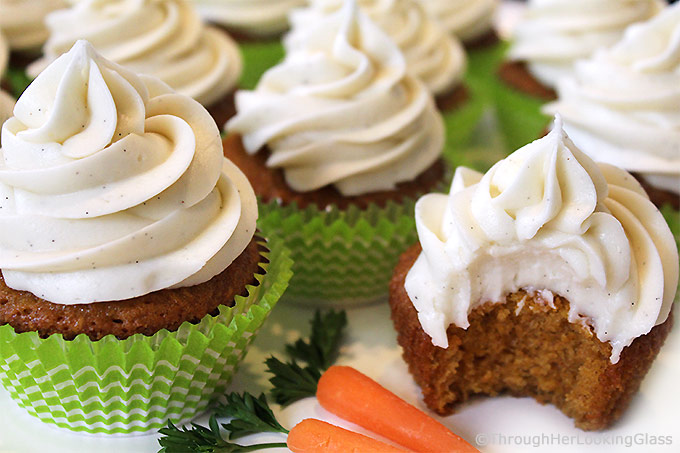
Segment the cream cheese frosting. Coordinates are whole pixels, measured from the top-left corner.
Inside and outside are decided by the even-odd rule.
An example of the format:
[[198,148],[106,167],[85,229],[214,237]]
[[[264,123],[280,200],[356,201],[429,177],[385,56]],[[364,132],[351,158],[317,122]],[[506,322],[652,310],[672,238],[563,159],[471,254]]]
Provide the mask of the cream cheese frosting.
[[564,119],[565,129],[577,145],[594,159],[616,165],[641,174],[653,185],[680,194],[680,5],[673,5],[649,21],[631,26],[626,32],[622,40],[608,50],[602,50],[589,60],[576,63],[574,77],[562,80],[558,86],[559,100],[543,108],[548,113],[560,112]]
[[66,7],[66,3],[61,0],[0,0],[0,28],[6,36],[12,49],[21,50],[31,50],[38,49],[44,43],[48,36],[48,31],[44,23],[44,19],[48,13]]
[[506,294],[525,288],[558,294],[570,301],[569,321],[589,325],[599,340],[612,345],[611,362],[616,363],[623,348],[667,319],[678,284],[678,253],[674,238],[662,215],[630,174],[609,164],[596,164],[568,139],[558,118],[554,129],[546,136],[520,149],[495,165],[484,175],[466,168],[458,168],[449,195],[429,194],[420,199],[416,206],[416,224],[423,251],[406,277],[405,288],[418,313],[423,329],[437,346],[448,347],[446,328],[452,324],[465,329],[469,326],[468,314],[482,303],[503,301]]
[[494,14],[499,3],[499,0],[417,0],[422,4],[429,15],[440,22],[446,30],[453,34],[463,41],[472,41],[479,38],[488,33],[492,30]]
[[509,51],[509,59],[527,61],[529,70],[535,78],[545,85],[554,88],[560,78],[572,72],[575,61],[591,56],[598,49],[611,46],[619,40],[627,27],[635,22],[644,21],[652,17],[664,8],[665,4],[662,0],[530,0],[524,16],[514,31],[513,43]]
[[412,180],[430,166],[442,153],[444,138],[443,121],[434,104],[433,98],[422,82],[406,74],[405,60],[396,45],[350,1],[338,12],[304,29],[305,33],[296,33],[296,43],[290,43],[285,60],[265,73],[255,91],[241,91],[236,94],[237,115],[226,125],[229,132],[241,134],[245,149],[253,155],[266,145],[271,153],[266,164],[273,168],[282,168],[288,185],[296,191],[310,191],[332,184],[345,196],[394,189],[398,183]]
[[[463,48],[458,39],[444,31],[440,26],[427,16],[421,6],[415,0],[359,0],[358,3],[361,10],[393,39],[404,55],[407,67],[411,74],[424,82],[433,94],[438,95],[450,93],[453,88],[461,82],[466,66],[466,56]],[[312,0],[309,8],[292,11],[290,18],[293,30],[286,42],[305,41],[296,38],[296,33],[304,33],[305,28],[342,8],[343,0]]]
[[74,304],[128,299],[165,288],[197,285],[222,272],[245,248],[253,236],[257,217],[256,197],[245,176],[223,156],[219,130],[206,110],[196,101],[176,93],[157,79],[136,74],[103,58],[86,41],[80,41],[39,75],[17,102],[13,117],[3,125],[0,155],[0,265],[7,286],[19,290],[26,290],[53,303]]
[[229,29],[255,36],[270,36],[278,34],[288,29],[288,15],[291,10],[305,5],[307,0],[194,0],[201,15],[208,21],[219,24]]
[[51,34],[44,47],[44,57],[29,67],[29,73],[35,76],[52,61],[71,48],[78,39],[85,39],[92,43],[103,56],[112,61],[124,65],[136,73],[151,75],[159,78],[180,93],[194,98],[204,105],[209,106],[219,101],[235,88],[242,71],[242,59],[237,45],[225,32],[203,24],[194,6],[186,0],[80,0],[70,8],[50,14],[46,20]]

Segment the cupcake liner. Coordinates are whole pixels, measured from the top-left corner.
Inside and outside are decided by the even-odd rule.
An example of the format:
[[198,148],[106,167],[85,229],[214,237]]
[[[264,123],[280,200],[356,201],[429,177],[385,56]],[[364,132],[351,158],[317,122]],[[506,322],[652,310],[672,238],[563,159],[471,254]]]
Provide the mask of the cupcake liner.
[[[373,204],[363,210],[355,206],[343,210],[333,205],[321,211],[315,204],[300,210],[295,203],[283,207],[278,202],[260,203],[261,220],[259,226],[263,232],[280,237],[291,251],[294,275],[284,297],[288,301],[305,305],[343,307],[375,303],[386,297],[390,278],[400,254],[417,241],[414,214],[416,198],[405,198],[401,203],[389,202],[383,207]],[[450,177],[449,171],[441,183],[433,191],[446,191]]]
[[163,329],[150,337],[138,334],[121,341],[111,335],[94,342],[84,335],[79,335],[73,340],[64,340],[62,335],[52,335],[42,340],[36,332],[16,333],[10,325],[0,326],[0,380],[17,404],[42,421],[75,431],[91,433],[125,434],[161,428],[169,421],[178,424],[188,421],[200,413],[225,390],[261,326],[285,290],[292,274],[289,252],[279,241],[270,241],[266,244],[270,251],[261,254],[270,261],[260,266],[267,272],[263,275],[256,274],[257,286],[248,285],[248,296],[235,296],[235,307],[220,306],[218,316],[207,315],[197,325],[186,322],[174,333]]

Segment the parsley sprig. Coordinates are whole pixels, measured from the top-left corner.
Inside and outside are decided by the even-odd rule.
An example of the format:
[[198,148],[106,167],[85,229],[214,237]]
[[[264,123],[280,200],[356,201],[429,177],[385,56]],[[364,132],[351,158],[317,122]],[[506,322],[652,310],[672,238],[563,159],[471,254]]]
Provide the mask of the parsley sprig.
[[[286,352],[291,357],[290,361],[284,362],[272,356],[266,360],[267,369],[273,376],[270,380],[273,386],[271,393],[277,403],[286,406],[300,399],[315,396],[318,382],[323,372],[331,366],[337,359],[344,331],[347,324],[347,317],[344,311],[336,312],[332,310],[323,315],[317,310],[311,322],[312,330],[309,340],[298,339],[294,344],[286,344]],[[301,366],[298,361],[307,362],[307,366]]]
[[215,410],[215,415],[226,418],[231,418],[231,421],[223,426],[229,433],[229,439],[236,439],[256,433],[267,432],[278,432],[286,434],[290,432],[280,424],[268,404],[264,393],[258,399],[246,392],[242,395],[235,393],[226,395],[227,403],[218,405]]
[[[161,447],[160,453],[238,453],[256,451],[261,449],[286,447],[286,443],[268,443],[244,446],[230,441],[249,435],[264,432],[289,433],[277,420],[263,393],[258,398],[246,392],[241,395],[235,392],[226,395],[227,402],[217,406],[210,418],[208,428],[194,423],[191,427],[179,428],[169,421],[167,427],[160,430],[162,436],[159,440]],[[318,310],[311,321],[311,333],[308,340],[300,339],[284,348],[291,360],[284,362],[272,356],[266,360],[267,370],[274,375],[270,380],[273,386],[271,393],[277,403],[286,406],[297,400],[316,394],[317,385],[321,376],[337,359],[347,319],[345,311],[336,312],[332,310],[322,315]],[[217,417],[230,419],[229,423],[220,424]],[[228,440],[223,436],[223,429],[228,433]],[[307,364],[301,366],[298,361]]]
[[162,437],[158,440],[162,448],[159,453],[185,453],[190,452],[213,453],[242,453],[256,451],[263,449],[274,448],[284,448],[287,446],[285,442],[279,443],[269,443],[252,445],[246,446],[230,442],[224,439],[220,430],[220,426],[215,415],[210,416],[209,427],[206,427],[192,423],[190,428],[180,428],[175,426],[172,422],[168,422],[168,426],[160,430]]

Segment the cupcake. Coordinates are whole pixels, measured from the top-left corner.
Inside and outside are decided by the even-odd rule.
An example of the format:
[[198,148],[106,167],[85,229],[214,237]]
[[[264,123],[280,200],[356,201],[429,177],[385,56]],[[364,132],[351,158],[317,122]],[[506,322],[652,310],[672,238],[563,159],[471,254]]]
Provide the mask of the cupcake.
[[[428,17],[420,5],[414,0],[395,0],[387,2],[379,0],[359,0],[358,4],[361,10],[385,32],[390,36],[403,53],[409,73],[424,82],[436,99],[440,108],[451,108],[464,100],[466,96],[462,81],[466,66],[466,57],[464,49],[456,37],[448,34],[433,20]],[[344,0],[312,0],[309,8],[293,11],[290,18],[293,30],[286,38],[285,42],[289,52],[293,51],[296,46],[304,46],[307,41],[306,30],[310,24],[315,23],[323,18],[340,10]]]
[[410,212],[416,197],[441,183],[444,177],[444,167],[441,156],[444,138],[443,122],[426,85],[407,74],[405,61],[397,46],[369,18],[359,11],[355,1],[347,1],[341,10],[295,33],[295,41],[284,61],[266,72],[254,91],[239,91],[236,95],[237,114],[227,125],[225,152],[247,175],[263,205],[261,209],[275,219],[270,223],[278,235],[286,237],[295,261],[295,276],[287,295],[302,301],[336,303],[372,301],[386,296],[390,269],[414,232]]
[[18,100],[13,115],[3,126],[0,211],[0,380],[17,404],[43,421],[74,430],[96,433],[126,433],[163,427],[169,421],[180,423],[194,417],[222,392],[257,331],[285,287],[291,263],[272,241],[265,243],[254,235],[258,213],[255,195],[242,172],[223,157],[219,130],[206,110],[193,99],[176,93],[156,78],[138,75],[98,55],[90,43],[81,41],[42,72]]
[[460,39],[468,48],[484,46],[496,43],[498,39],[493,27],[493,20],[496,9],[499,4],[499,0],[418,0],[423,6],[429,15],[440,22],[446,30]]
[[390,289],[392,315],[405,361],[424,394],[426,405],[439,414],[448,414],[472,396],[506,394],[532,397],[542,403],[552,403],[581,428],[591,430],[607,428],[621,416],[656,356],[672,324],[671,309],[678,283],[678,254],[674,237],[662,216],[630,173],[608,164],[596,164],[569,141],[558,119],[552,132],[497,163],[484,175],[462,167],[456,171],[449,195],[431,194],[419,199],[415,212],[420,242],[403,255],[395,271]]
[[576,62],[573,77],[561,81],[558,86],[559,100],[544,107],[546,113],[560,112],[564,120],[565,129],[577,145],[593,159],[622,167],[631,172],[643,183],[653,201],[659,206],[670,202],[676,209],[680,209],[680,4],[671,6],[649,21],[631,26],[626,32],[622,40],[608,50],[602,50],[590,59]]
[[264,40],[276,37],[288,29],[288,14],[292,9],[306,5],[306,0],[193,0],[201,15],[206,20],[221,26],[236,36],[240,40]]
[[508,60],[501,68],[500,77],[515,88],[525,93],[548,100],[556,98],[554,90],[559,79],[572,73],[576,60],[591,56],[599,48],[610,46],[618,41],[626,28],[633,23],[649,19],[663,9],[665,3],[661,0],[530,0],[523,18],[516,26],[511,47],[508,52]]
[[13,58],[17,66],[25,67],[31,60],[31,55],[37,54],[48,36],[48,31],[44,23],[45,16],[51,12],[66,6],[65,0],[0,0],[0,27],[7,39],[14,54]]
[[204,26],[194,6],[187,0],[145,0],[137,1],[107,0],[81,0],[70,8],[50,14],[46,20],[50,35],[43,49],[44,57],[30,66],[27,72],[34,77],[61,54],[69,50],[78,39],[88,39],[106,58],[125,66],[137,73],[151,75],[159,78],[181,94],[194,98],[209,110],[218,124],[224,124],[233,114],[233,93],[242,71],[242,61],[238,46],[226,33],[213,27]]

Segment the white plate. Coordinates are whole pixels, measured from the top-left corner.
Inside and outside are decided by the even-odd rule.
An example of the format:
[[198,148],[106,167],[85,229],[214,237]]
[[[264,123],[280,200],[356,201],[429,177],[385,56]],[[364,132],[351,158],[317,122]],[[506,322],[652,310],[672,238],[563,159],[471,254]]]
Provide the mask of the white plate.
[[[528,451],[601,453],[610,452],[670,453],[680,451],[680,438],[678,377],[680,373],[680,329],[674,328],[624,417],[610,431],[587,433],[575,428],[572,421],[552,406],[543,406],[528,398],[480,398],[462,408],[455,415],[442,419],[443,423],[473,444],[479,443],[482,451],[491,453]],[[387,304],[348,311],[349,319],[347,341],[342,350],[341,363],[354,366],[406,400],[424,409],[419,389],[412,380],[400,355]],[[0,453],[84,452],[111,453],[131,452],[148,453],[158,451],[157,435],[150,435],[127,438],[84,436],[44,424],[16,407],[4,390],[0,390]],[[269,388],[263,360],[273,353],[282,358],[282,345],[302,335],[308,335],[308,323],[313,310],[280,304],[274,311],[257,338],[234,382],[233,390],[247,390],[256,394]],[[312,397],[276,413],[283,425],[289,428],[304,418],[315,417],[358,431],[362,430],[333,416],[321,408]],[[277,435],[258,435],[243,439],[244,444],[269,441],[284,441],[284,437]],[[654,445],[649,442],[662,438],[671,445]],[[208,418],[204,417],[197,421],[205,423]]]

